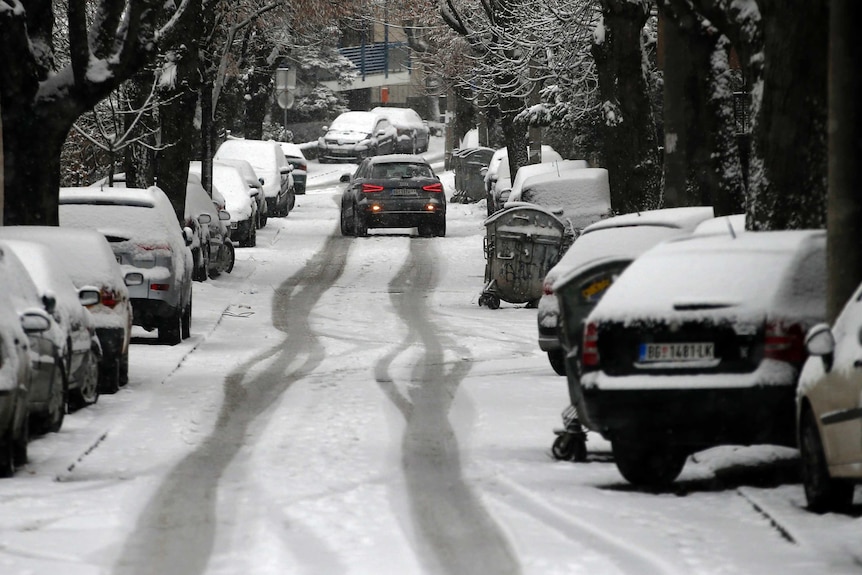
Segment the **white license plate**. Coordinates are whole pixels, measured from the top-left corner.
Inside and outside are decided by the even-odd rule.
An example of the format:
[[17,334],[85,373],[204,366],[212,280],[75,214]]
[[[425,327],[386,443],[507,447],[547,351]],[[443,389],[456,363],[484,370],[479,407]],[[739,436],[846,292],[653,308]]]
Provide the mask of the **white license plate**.
[[414,189],[392,189],[392,195],[397,196],[416,196],[418,192]]
[[681,362],[711,360],[715,357],[714,343],[700,342],[695,342],[691,343],[649,343],[641,344],[639,350],[639,361],[643,363],[656,362]]

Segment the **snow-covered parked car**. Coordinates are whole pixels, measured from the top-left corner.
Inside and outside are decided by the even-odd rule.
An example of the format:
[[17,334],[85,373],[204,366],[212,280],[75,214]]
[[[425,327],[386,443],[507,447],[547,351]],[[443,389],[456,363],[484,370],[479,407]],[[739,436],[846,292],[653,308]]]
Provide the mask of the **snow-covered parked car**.
[[157,330],[160,341],[173,345],[190,336],[192,317],[192,276],[193,260],[190,248],[193,234],[189,228],[181,228],[168,199],[160,188],[151,187],[146,189],[128,188],[61,188],[59,196],[59,213],[61,226],[97,230],[105,236],[125,273],[134,272],[141,274],[143,282],[128,287],[133,310],[133,323],[148,331]]
[[[502,208],[512,187],[513,181],[508,161],[508,150],[504,147],[495,151],[490,160],[488,166],[483,175],[486,192],[487,213],[489,216]],[[563,157],[550,146],[543,145],[540,152],[541,156],[539,163],[549,163],[562,161]]]
[[307,160],[301,148],[298,144],[285,142],[278,142],[286,160],[293,168],[291,175],[293,179],[295,194],[300,195],[305,194],[306,190],[307,176]]
[[[224,199],[225,210],[230,214],[229,224],[231,231],[230,237],[242,247],[252,247],[256,246],[257,214],[257,205],[254,199],[248,194],[248,186],[239,168],[219,162],[213,161],[213,186],[218,189]],[[189,172],[200,177],[202,167],[200,161],[191,161]]]
[[862,355],[862,285],[847,302],[831,329],[828,324],[819,324],[810,329],[806,338],[806,347],[810,355],[801,373],[797,394],[797,432],[802,464],[802,476],[808,508],[815,512],[846,511],[853,502],[855,484],[862,482]]
[[326,163],[332,161],[348,161],[357,162],[367,157],[394,153],[396,148],[397,130],[388,119],[376,113],[363,111],[351,111],[340,114],[329,126],[324,128],[325,132],[323,136],[318,139],[318,158],[321,163]]
[[50,389],[34,389],[34,394],[31,398],[31,418],[35,420],[36,430],[41,432],[56,431],[61,427],[66,406],[73,411],[97,402],[99,395],[99,365],[102,355],[93,316],[85,306],[96,304],[100,299],[100,291],[94,286],[86,286],[80,290],[75,286],[52,250],[41,243],[14,239],[2,239],[0,246],[11,249],[20,259],[37,289],[37,294],[48,312],[57,324],[54,346],[60,350],[62,377],[60,384],[65,386],[65,392],[59,395],[64,398],[57,410],[56,397],[50,395]]
[[[713,218],[713,207],[686,207],[663,209],[626,214],[605,219],[587,226],[557,264],[548,271],[543,282],[543,294],[539,302],[537,315],[539,348],[547,353],[551,366],[558,375],[566,375],[565,360],[567,353],[578,346],[583,320],[622,271],[640,254],[662,241],[690,233],[699,223]],[[561,337],[560,309],[565,308],[569,337]]]
[[258,177],[253,166],[246,160],[242,160],[225,158],[225,159],[216,160],[220,163],[236,167],[246,181],[248,194],[252,197],[256,204],[256,227],[259,229],[266,226],[268,215],[268,207],[262,183],[264,180]]
[[430,130],[427,124],[416,111],[411,108],[391,107],[373,107],[371,112],[387,117],[397,131],[396,153],[418,154],[428,150],[430,139]]
[[803,338],[809,328],[825,319],[826,235],[822,230],[749,232],[737,236],[723,235],[690,236],[663,242],[640,256],[616,280],[584,322],[580,367],[582,373],[571,392],[582,423],[611,442],[616,465],[625,479],[637,485],[664,486],[676,480],[689,454],[721,444],[749,445],[754,444],[796,445],[794,418],[797,379],[806,356]]
[[293,179],[291,175],[292,167],[285,159],[281,147],[277,142],[270,140],[228,139],[220,145],[214,156],[214,160],[246,160],[251,164],[257,177],[261,179],[261,183],[267,205],[267,217],[287,216],[295,204],[295,195]]
[[137,284],[143,282],[143,276],[131,270],[125,277],[107,240],[102,234],[92,230],[67,228],[51,226],[2,226],[0,230],[0,239],[20,239],[39,243],[46,246],[56,255],[56,259],[77,289],[83,290],[92,286],[100,292],[100,300],[87,306],[92,315],[102,354],[99,369],[99,392],[104,393],[114,393],[128,381],[129,349],[133,314],[127,284]]

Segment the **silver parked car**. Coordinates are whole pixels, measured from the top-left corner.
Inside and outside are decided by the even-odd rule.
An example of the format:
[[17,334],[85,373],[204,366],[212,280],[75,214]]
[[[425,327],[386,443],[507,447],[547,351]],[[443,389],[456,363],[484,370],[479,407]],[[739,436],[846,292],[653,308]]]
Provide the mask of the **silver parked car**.
[[396,148],[397,130],[388,119],[377,113],[360,111],[350,111],[339,115],[329,126],[324,127],[325,133],[318,141],[318,158],[321,163],[343,161],[358,162],[365,158],[379,155],[395,153]]
[[118,261],[126,273],[137,272],[144,278],[140,284],[128,287],[133,309],[133,323],[149,331],[157,329],[160,341],[174,345],[190,335],[192,316],[192,255],[190,249],[192,231],[188,228],[181,228],[168,199],[160,189],[153,187],[146,189],[124,188],[64,188],[60,190],[60,226],[98,230],[107,238]]

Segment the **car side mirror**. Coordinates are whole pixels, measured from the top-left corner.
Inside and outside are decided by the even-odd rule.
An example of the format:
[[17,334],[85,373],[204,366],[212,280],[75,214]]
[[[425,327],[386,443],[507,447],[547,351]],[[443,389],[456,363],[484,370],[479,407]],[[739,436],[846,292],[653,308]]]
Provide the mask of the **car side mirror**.
[[53,314],[56,310],[57,302],[56,297],[51,291],[46,291],[41,298],[45,311],[49,314]]
[[86,286],[78,291],[79,302],[84,306],[89,306],[97,304],[101,301],[101,295],[100,290],[94,287]]
[[210,223],[211,223],[212,219],[210,215],[203,213],[205,214],[200,214],[198,217],[198,221],[202,224],[206,225]]
[[21,314],[20,320],[23,329],[28,335],[41,333],[47,331],[51,325],[50,317],[44,311],[36,309],[30,309]]
[[259,191],[257,187],[258,186],[250,186],[248,192],[251,197],[256,197],[259,195]]
[[345,183],[350,182],[351,176],[350,174],[342,174],[340,177],[340,182]]
[[230,220],[231,216],[230,216],[229,212],[228,212],[224,210],[220,210],[218,216],[219,214],[219,220],[221,221],[225,221]]
[[324,133],[328,131],[329,130],[329,126],[325,125],[323,127],[322,125],[321,131]]
[[129,272],[124,277],[124,282],[126,286],[132,287],[142,285],[144,282],[144,277],[142,273],[136,272]]
[[185,243],[186,246],[190,246],[192,244],[194,232],[190,227],[187,226],[182,229]]
[[812,327],[805,336],[805,347],[809,354],[815,356],[820,356],[823,362],[825,371],[830,372],[834,361],[835,341],[834,336],[828,324],[824,323],[820,323]]
[[259,182],[261,186],[265,185],[265,181],[264,178],[260,177],[262,178],[258,178],[258,182]]

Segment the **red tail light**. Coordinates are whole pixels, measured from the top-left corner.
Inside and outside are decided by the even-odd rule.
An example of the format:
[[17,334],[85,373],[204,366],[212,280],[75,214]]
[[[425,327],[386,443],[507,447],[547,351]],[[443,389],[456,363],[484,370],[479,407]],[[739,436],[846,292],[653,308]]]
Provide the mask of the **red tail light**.
[[587,368],[593,368],[597,367],[599,363],[598,340],[598,329],[595,323],[590,322],[585,326],[584,330],[582,354],[582,367]]
[[436,192],[438,193],[443,192],[443,188],[442,183],[437,182],[439,183],[430,184],[422,187],[423,190],[429,192]]
[[105,306],[111,308],[115,307],[119,302],[114,291],[106,288],[103,288],[101,291],[100,303]]
[[804,332],[800,324],[786,324],[780,320],[771,320],[766,323],[765,330],[765,338],[764,357],[796,364],[802,363],[806,356],[804,344]]
[[150,285],[150,289],[154,290],[155,291],[169,291],[170,289],[170,284],[164,283],[154,283]]
[[383,192],[384,188],[383,186],[371,184],[362,184],[362,192],[367,193]]
[[542,285],[543,295],[549,296],[554,295],[554,291],[552,285],[554,284],[546,279],[543,283]]

